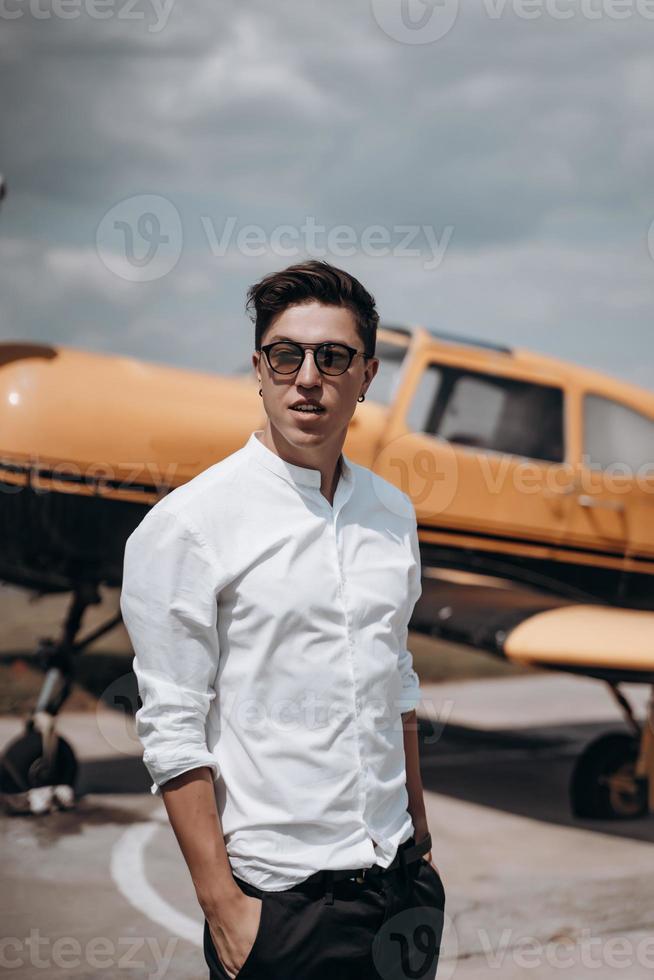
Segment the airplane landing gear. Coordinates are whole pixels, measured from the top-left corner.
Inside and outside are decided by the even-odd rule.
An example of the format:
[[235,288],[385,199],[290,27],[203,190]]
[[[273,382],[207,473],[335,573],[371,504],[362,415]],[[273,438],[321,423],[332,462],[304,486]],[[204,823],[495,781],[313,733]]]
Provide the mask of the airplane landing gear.
[[78,766],[74,751],[68,742],[55,731],[55,717],[46,711],[36,712],[27,720],[25,732],[10,743],[3,756],[0,772],[0,787],[7,810],[12,813],[44,813],[56,808],[71,809],[75,802],[75,785]]
[[590,743],[578,759],[571,777],[569,795],[573,815],[583,819],[632,819],[644,816],[654,809],[654,694],[650,694],[648,717],[641,727],[636,720],[630,705],[615,684],[610,684],[611,691],[624,712],[633,733],[625,732],[606,733]]
[[78,766],[74,751],[70,745],[56,730],[56,717],[71,691],[74,673],[74,658],[90,643],[114,627],[122,619],[119,613],[78,642],[74,642],[85,610],[89,605],[99,603],[101,598],[95,586],[84,584],[74,592],[60,640],[43,639],[37,648],[36,659],[45,672],[43,684],[35,707],[26,721],[24,732],[9,743],[0,759],[0,798],[8,813],[42,814],[55,809],[72,809],[76,801],[75,787]]
[[604,734],[595,740],[586,748],[577,761],[570,783],[570,801],[574,815],[580,818],[603,819],[627,819],[642,816],[647,813],[647,795],[641,782],[635,777],[635,765],[638,754],[638,740],[627,733],[617,732]]

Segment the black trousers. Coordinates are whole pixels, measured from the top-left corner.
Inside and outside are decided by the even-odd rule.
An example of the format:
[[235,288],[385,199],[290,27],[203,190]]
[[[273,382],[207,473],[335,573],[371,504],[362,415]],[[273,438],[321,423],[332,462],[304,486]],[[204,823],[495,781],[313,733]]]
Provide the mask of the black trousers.
[[[326,884],[319,874],[287,890],[274,892],[264,891],[234,876],[242,892],[262,898],[261,919],[253,947],[237,975],[238,980],[410,980],[435,980],[444,920],[445,890],[440,876],[423,857],[387,872],[365,876],[363,880],[345,879]],[[219,958],[205,918],[204,929],[204,952],[211,980],[226,980],[229,976]],[[403,850],[415,843],[412,837],[399,847]]]

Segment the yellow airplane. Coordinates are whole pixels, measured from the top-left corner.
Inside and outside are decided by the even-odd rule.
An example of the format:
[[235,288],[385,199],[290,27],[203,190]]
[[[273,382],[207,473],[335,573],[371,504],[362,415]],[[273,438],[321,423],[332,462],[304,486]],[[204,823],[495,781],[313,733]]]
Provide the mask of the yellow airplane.
[[[386,325],[378,330],[379,371],[350,424],[344,450],[350,459],[375,471],[411,495],[417,512],[423,570],[429,569],[411,624],[413,629],[462,641],[511,661],[590,676],[605,681],[625,715],[627,731],[607,733],[589,745],[577,761],[570,785],[570,802],[575,816],[624,819],[654,812],[654,694],[650,694],[647,717],[640,723],[618,685],[629,680],[654,685],[654,430],[654,393],[557,359],[426,329]],[[125,541],[155,501],[240,447],[266,421],[251,364],[232,376],[186,370],[58,345],[9,342],[0,344],[0,486],[2,490],[0,579],[42,593],[71,592],[70,608],[59,639],[42,641],[36,653],[47,674],[24,733],[8,745],[0,762],[0,791],[10,806],[34,810],[39,789],[56,786],[60,806],[73,806],[77,765],[73,749],[56,731],[56,716],[70,691],[76,654],[120,622],[120,613],[83,638],[78,637],[86,607],[100,601],[99,585],[120,587]]]

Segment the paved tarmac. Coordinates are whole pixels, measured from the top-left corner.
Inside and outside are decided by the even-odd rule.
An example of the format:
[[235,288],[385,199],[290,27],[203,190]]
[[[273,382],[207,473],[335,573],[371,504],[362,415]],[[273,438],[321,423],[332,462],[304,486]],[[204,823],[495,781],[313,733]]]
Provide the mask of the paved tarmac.
[[[476,980],[482,977],[578,980],[584,977],[650,979],[654,969],[654,817],[619,823],[574,820],[568,809],[567,783],[578,749],[602,731],[622,727],[621,714],[602,684],[590,680],[554,674],[424,686],[421,714],[422,767],[434,852],[447,891],[446,922],[438,979]],[[208,976],[201,945],[203,917],[161,800],[151,796],[131,718],[101,706],[96,713],[62,712],[59,730],[75,747],[81,762],[79,789],[84,793],[75,810],[36,817],[1,816],[3,879],[0,904],[3,925],[0,964],[11,978],[169,978],[191,980]],[[624,685],[641,718],[648,691],[644,686]],[[21,730],[20,719],[0,718],[1,745]]]

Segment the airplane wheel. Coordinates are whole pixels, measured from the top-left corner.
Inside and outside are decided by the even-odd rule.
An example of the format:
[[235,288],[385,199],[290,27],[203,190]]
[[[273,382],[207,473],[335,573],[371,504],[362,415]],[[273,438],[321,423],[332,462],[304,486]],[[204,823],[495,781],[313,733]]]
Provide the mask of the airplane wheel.
[[26,732],[9,743],[0,761],[0,791],[4,794],[18,794],[34,788],[51,785],[64,784],[74,788],[78,766],[75,754],[69,743],[62,736],[57,736],[57,745],[49,764],[43,755],[42,737],[39,731],[33,729]]
[[570,782],[570,800],[573,813],[576,817],[596,819],[632,819],[645,815],[648,811],[647,787],[646,780],[637,780],[635,776],[635,765],[639,749],[638,739],[626,733],[606,733],[589,744],[577,760]]

